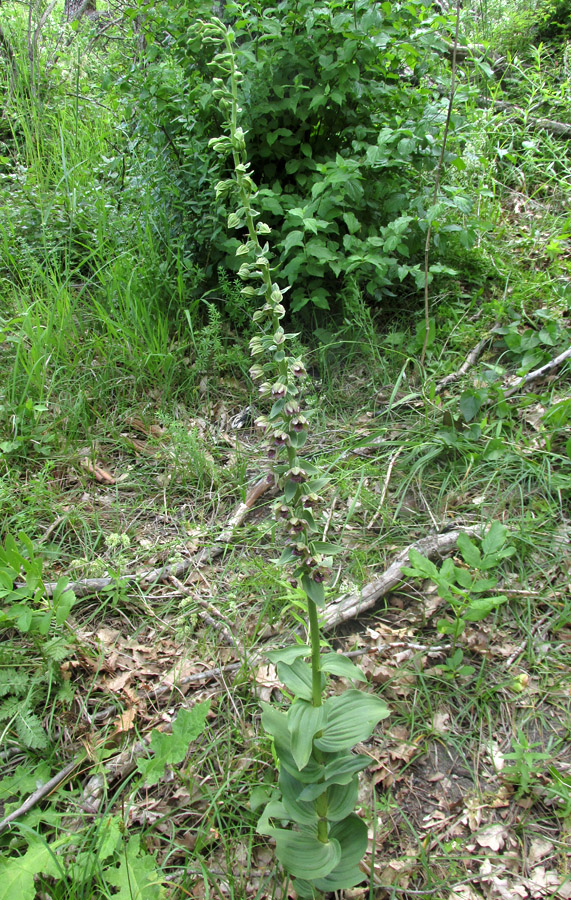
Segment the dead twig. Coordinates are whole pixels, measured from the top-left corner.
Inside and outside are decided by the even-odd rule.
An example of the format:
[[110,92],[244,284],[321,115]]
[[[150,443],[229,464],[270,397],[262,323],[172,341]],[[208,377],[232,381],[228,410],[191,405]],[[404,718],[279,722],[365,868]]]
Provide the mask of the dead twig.
[[[243,522],[257,500],[275,485],[273,476],[266,476],[253,485],[244,502],[240,503],[213,545],[203,549],[197,554],[178,563],[165,566],[145,572],[139,575],[131,574],[117,577],[89,578],[70,583],[68,587],[78,598],[94,595],[112,585],[137,583],[143,586],[150,586],[158,582],[167,580],[172,576],[179,579],[193,566],[202,566],[221,555],[231,541],[236,530]],[[45,594],[51,597],[56,589],[56,583],[46,582],[44,586]]]
[[536,370],[530,372],[525,375],[519,383],[505,392],[504,397],[507,399],[520,391],[529,384],[534,382],[547,375],[560,366],[563,362],[571,357],[571,346],[569,348]]
[[367,527],[367,530],[371,528],[381,514],[382,509],[390,481],[392,470],[398,457],[404,448],[402,445],[393,453],[390,459],[381,494],[377,510],[371,519]]
[[41,786],[24,801],[21,806],[14,810],[0,822],[0,834],[13,822],[20,818],[28,812],[41,800],[48,795],[54,790],[76,770],[86,759],[85,754],[83,753],[67,764],[64,768],[54,775],[51,779]]
[[456,372],[450,373],[439,381],[435,388],[435,393],[439,395],[448,385],[457,381],[476,363],[484,349],[491,340],[491,334],[481,339],[468,354],[465,361]]
[[491,107],[496,110],[506,113],[516,120],[548,132],[556,137],[567,140],[571,140],[571,125],[546,118],[538,118],[528,115],[525,110],[506,101],[496,100],[481,97],[478,101],[479,105],[485,107]]
[[[467,355],[465,360],[457,370],[445,376],[437,382],[434,388],[435,395],[440,395],[449,385],[458,381],[475,365],[485,348],[492,339],[493,327],[491,333],[487,335],[478,342]],[[416,401],[420,401],[424,395],[420,392],[415,392],[411,393],[407,393],[402,399],[390,404],[390,410],[402,405],[417,405]],[[375,439],[374,444],[381,443],[385,438]],[[376,414],[380,415],[388,408],[385,407]]]

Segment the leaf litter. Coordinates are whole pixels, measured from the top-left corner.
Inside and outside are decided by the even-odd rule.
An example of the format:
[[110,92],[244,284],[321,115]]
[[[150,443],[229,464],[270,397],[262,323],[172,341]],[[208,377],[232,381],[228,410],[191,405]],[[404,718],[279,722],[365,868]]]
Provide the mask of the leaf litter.
[[[377,899],[420,894],[427,852],[434,872],[446,883],[451,853],[456,855],[456,887],[447,894],[453,900],[553,897],[570,900],[571,888],[564,875],[568,830],[545,793],[543,771],[534,772],[532,795],[517,797],[517,786],[502,776],[517,730],[513,723],[544,717],[554,735],[564,736],[570,695],[568,681],[548,683],[523,652],[531,646],[539,662],[554,644],[540,628],[531,644],[521,645],[517,621],[469,623],[459,642],[472,664],[484,665],[498,714],[494,731],[475,733],[470,708],[470,679],[459,680],[452,691],[442,679],[451,641],[435,631],[444,602],[430,583],[401,587],[386,595],[384,608],[337,628],[334,647],[359,654],[358,661],[375,689],[381,687],[394,712],[362,750],[372,761],[361,781],[360,798],[374,825],[363,869],[371,878]],[[258,634],[259,603],[239,610],[241,642],[225,647],[192,598],[216,605],[254,566],[258,546],[243,555],[236,581],[224,561],[215,561],[206,569],[186,572],[184,586],[189,596],[167,584],[158,584],[140,596],[120,592],[116,602],[104,605],[90,628],[85,624],[96,608],[85,600],[77,613],[77,650],[61,664],[62,675],[75,685],[91,684],[89,696],[71,717],[64,731],[69,749],[81,743],[103,756],[103,772],[76,780],[83,814],[75,828],[99,815],[111,789],[125,806],[128,827],[150,829],[149,845],[162,863],[174,834],[176,838],[175,862],[184,868],[185,854],[200,851],[223,896],[229,895],[231,874],[220,831],[209,816],[211,792],[233,771],[233,785],[252,768],[258,727],[255,710],[243,697],[243,641]],[[230,758],[204,757],[209,745],[199,735],[183,758],[167,760],[144,790],[129,784],[138,759],[152,758],[152,734],[171,733],[179,711],[209,702],[208,725],[222,747],[229,716],[242,722],[242,741],[233,736]],[[192,555],[208,543],[217,508],[207,506],[201,514],[189,509],[192,519],[161,516],[152,504],[135,514],[140,569],[167,562],[181,548]],[[281,888],[264,888],[274,861],[270,847],[236,842],[234,865],[246,866],[245,896],[280,896]],[[559,604],[569,601],[569,582],[562,564],[566,556],[567,531],[555,548],[560,559],[549,567],[540,566],[533,586],[510,582],[505,589],[540,597],[547,589]],[[344,561],[370,543],[361,534],[370,516],[356,492],[334,508],[328,522],[335,531],[343,526],[343,514],[350,510],[353,518],[346,527]],[[259,699],[280,699],[282,688],[273,666],[260,661],[250,672],[250,685]],[[84,495],[84,501],[123,520],[126,531],[134,513],[127,498],[113,502],[102,479],[98,494]],[[139,450],[142,459],[156,455],[155,448],[172,443],[165,429],[131,419],[130,428],[142,435],[151,452]],[[203,418],[188,424],[207,440],[228,445],[226,426],[213,427]],[[550,760],[565,779],[571,770],[568,745],[560,744]],[[414,710],[429,684],[432,708],[414,723]],[[569,626],[563,619],[555,635],[559,646],[566,647]],[[203,877],[193,880],[193,897],[206,896]],[[264,526],[264,508],[255,511],[248,527]],[[344,580],[358,589],[359,579],[343,570]],[[356,888],[348,896],[367,897],[369,888]],[[547,737],[531,734],[530,739],[547,745]],[[109,468],[121,472],[120,457]],[[400,547],[386,548],[385,560]],[[64,799],[55,801],[64,812]]]

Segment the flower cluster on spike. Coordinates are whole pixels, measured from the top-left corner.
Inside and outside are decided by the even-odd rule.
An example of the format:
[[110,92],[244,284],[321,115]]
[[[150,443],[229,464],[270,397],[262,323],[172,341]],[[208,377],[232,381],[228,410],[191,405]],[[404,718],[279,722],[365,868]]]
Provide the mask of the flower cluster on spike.
[[224,50],[216,54],[211,63],[220,73],[213,80],[213,94],[228,121],[229,133],[211,140],[211,147],[220,154],[233,156],[234,175],[216,185],[216,197],[234,200],[235,207],[228,217],[228,227],[245,232],[245,240],[237,247],[236,256],[244,258],[237,275],[245,283],[240,293],[258,303],[253,318],[261,331],[250,340],[250,350],[254,361],[250,373],[267,410],[255,423],[264,432],[264,442],[273,477],[277,478],[283,493],[275,508],[276,517],[285,522],[287,529],[287,543],[280,562],[294,566],[291,575],[294,582],[299,579],[307,593],[321,606],[324,598],[323,584],[327,571],[319,545],[310,539],[316,530],[313,511],[319,502],[319,492],[328,479],[319,476],[318,470],[298,454],[307,440],[310,411],[303,409],[303,387],[307,374],[303,360],[288,353],[288,344],[297,334],[285,332],[281,323],[285,315],[284,294],[287,290],[272,280],[271,253],[266,237],[272,231],[255,208],[257,190],[247,158],[245,133],[238,124],[239,109],[237,91],[243,77],[237,68],[232,46],[233,34],[221,23],[214,20],[203,25],[203,39],[223,46]]

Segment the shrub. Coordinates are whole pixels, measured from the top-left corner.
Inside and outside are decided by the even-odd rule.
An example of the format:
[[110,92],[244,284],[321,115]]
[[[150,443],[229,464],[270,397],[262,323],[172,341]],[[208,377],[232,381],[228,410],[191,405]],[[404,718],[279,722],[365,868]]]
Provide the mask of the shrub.
[[[283,0],[273,6],[264,1],[244,11],[231,3],[225,7],[236,37],[239,64],[244,74],[242,120],[254,177],[259,187],[257,202],[271,229],[279,263],[292,288],[290,307],[294,314],[305,306],[336,310],[336,298],[346,282],[356,283],[370,299],[379,300],[393,293],[407,276],[422,284],[421,257],[430,204],[431,177],[440,150],[438,139],[448,101],[426,79],[442,75],[442,40],[437,33],[447,22],[422,0],[398,4],[329,0],[318,5],[308,0]],[[192,36],[191,25],[196,16],[210,17],[211,4],[199,1],[183,6],[165,0],[148,21],[150,45],[138,80],[124,78],[120,86],[131,95],[137,131],[164,148],[169,157],[177,194],[172,210],[193,254],[214,276],[217,264],[236,270],[236,238],[227,232],[222,205],[213,206],[209,188],[228,172],[226,163],[209,159],[206,142],[220,132],[221,116],[210,85],[207,60],[200,39]],[[459,227],[447,221],[450,209],[466,210],[467,200],[446,194],[437,211],[440,227],[432,225],[437,237]]]

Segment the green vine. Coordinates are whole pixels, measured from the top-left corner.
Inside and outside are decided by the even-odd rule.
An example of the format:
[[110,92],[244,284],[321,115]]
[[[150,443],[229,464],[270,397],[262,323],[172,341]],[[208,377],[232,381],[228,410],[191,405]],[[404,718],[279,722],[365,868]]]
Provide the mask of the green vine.
[[220,47],[211,64],[217,71],[213,94],[225,118],[228,133],[209,142],[217,153],[233,156],[233,176],[217,183],[216,196],[234,200],[236,207],[228,216],[228,228],[246,230],[246,238],[235,253],[244,259],[238,273],[245,284],[241,293],[260,304],[253,316],[261,331],[249,343],[254,362],[249,374],[260,383],[259,393],[271,408],[256,423],[264,431],[272,478],[284,491],[275,505],[275,515],[286,525],[286,543],[278,563],[288,566],[305,593],[309,626],[309,643],[269,653],[281,680],[294,697],[287,713],[263,703],[262,726],[273,738],[280,766],[278,786],[259,819],[257,832],[275,838],[277,858],[293,878],[298,895],[317,898],[322,892],[346,889],[364,880],[359,865],[367,846],[367,826],[355,813],[358,789],[358,772],[368,764],[368,756],[352,754],[353,745],[369,738],[376,724],[389,713],[381,698],[352,689],[325,699],[326,675],[332,674],[363,682],[364,675],[349,659],[332,652],[322,653],[318,613],[325,605],[324,582],[335,546],[315,539],[318,528],[313,514],[327,480],[313,464],[298,454],[307,441],[310,412],[302,408],[302,388],[307,375],[303,360],[287,353],[288,342],[296,336],[280,326],[286,312],[283,302],[284,289],[272,280],[271,253],[266,237],[271,230],[253,206],[258,195],[247,157],[245,135],[239,124],[239,86],[244,78],[237,68],[233,33],[218,19],[200,25],[202,40]]

